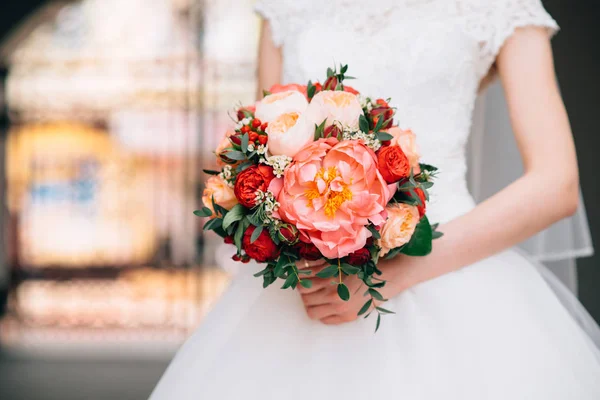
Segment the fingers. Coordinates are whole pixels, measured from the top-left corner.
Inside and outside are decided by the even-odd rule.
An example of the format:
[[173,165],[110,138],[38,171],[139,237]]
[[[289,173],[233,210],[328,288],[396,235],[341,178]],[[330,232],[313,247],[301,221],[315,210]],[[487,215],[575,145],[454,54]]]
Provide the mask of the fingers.
[[302,294],[302,300],[304,304],[305,308],[320,305],[331,304],[331,297],[327,291],[323,290],[318,291],[310,294]]
[[314,261],[302,260],[304,259],[296,261],[296,266],[301,270],[306,270],[315,268],[323,266],[327,262],[323,259],[322,259]]
[[301,278],[304,280],[311,280],[313,285],[309,288],[305,288],[299,285],[296,289],[302,294],[307,294],[316,292],[331,286],[331,279],[315,278]]
[[307,315],[314,320],[322,320],[325,318],[336,315],[336,309],[329,304],[320,305],[312,306],[306,308]]
[[345,315],[331,315],[333,316],[326,317],[322,319],[321,320],[322,323],[328,325],[340,325],[354,320],[356,318],[351,318]]

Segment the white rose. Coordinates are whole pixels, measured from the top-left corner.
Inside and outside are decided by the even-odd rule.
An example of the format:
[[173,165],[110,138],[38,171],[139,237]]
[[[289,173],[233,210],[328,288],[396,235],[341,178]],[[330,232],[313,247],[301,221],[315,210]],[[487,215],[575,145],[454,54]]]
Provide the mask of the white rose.
[[284,155],[292,157],[301,150],[304,146],[313,141],[314,137],[314,125],[307,120],[305,116],[295,112],[280,115],[270,122],[266,131],[268,135],[268,144],[269,152],[273,155]]
[[270,122],[281,115],[287,113],[304,113],[308,105],[308,102],[303,94],[297,91],[291,90],[272,94],[265,96],[256,106],[255,116],[263,122]]
[[364,114],[357,96],[351,93],[342,91],[321,91],[314,96],[310,103],[306,112],[309,120],[314,124],[319,125],[327,118],[326,126],[330,126],[336,121],[342,124],[342,126],[355,130],[359,128],[359,117]]

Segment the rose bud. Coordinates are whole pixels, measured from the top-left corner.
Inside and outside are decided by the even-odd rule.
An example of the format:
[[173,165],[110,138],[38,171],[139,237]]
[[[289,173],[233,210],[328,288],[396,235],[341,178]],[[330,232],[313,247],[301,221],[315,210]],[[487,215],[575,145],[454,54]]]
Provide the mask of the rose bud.
[[414,190],[421,202],[421,204],[417,204],[416,206],[419,212],[420,217],[424,217],[422,216],[425,215],[426,211],[426,200],[424,191],[420,188],[415,188]]
[[347,92],[357,95],[361,94],[356,90],[350,86],[344,85],[344,91]]
[[241,144],[241,136],[239,135],[233,135],[228,139],[235,145],[240,146]]
[[280,240],[292,245],[298,241],[299,233],[297,228],[293,225],[287,224],[283,224],[279,229],[278,235]]
[[329,126],[324,130],[323,135],[325,138],[329,137],[333,137],[339,139],[343,138],[342,137],[342,131],[340,127],[336,124],[334,124]]
[[382,107],[389,108],[389,104],[383,99],[377,99],[376,102],[376,104]]
[[399,146],[389,146],[383,147],[378,151],[378,169],[385,181],[389,184],[395,183],[402,179],[410,176],[410,165],[407,157]]
[[374,129],[378,122],[380,118],[384,119],[383,126],[382,124],[381,129],[388,129],[392,127],[393,123],[394,110],[389,107],[377,107],[372,110],[369,114],[371,120],[371,124],[370,129]]
[[322,85],[318,82],[316,82],[315,84],[314,82],[315,89],[316,87],[315,94],[323,90],[323,89]]
[[257,118],[252,121],[252,127],[255,128],[255,129],[260,127],[262,123],[260,119]]
[[259,190],[265,193],[274,177],[274,176],[272,167],[261,164],[257,165],[254,165],[239,173],[236,179],[234,190],[235,195],[241,205],[252,209],[256,204],[256,192]]
[[229,244],[234,244],[234,240],[232,235],[229,235],[224,238],[224,243]]
[[371,261],[371,254],[369,250],[365,248],[361,248],[347,256],[346,261],[350,264],[356,266],[360,266],[366,264],[370,259]]
[[301,241],[296,244],[295,247],[298,251],[301,258],[308,261],[314,261],[319,260],[323,257],[317,247],[312,243],[306,243]]
[[261,126],[260,128],[262,132],[266,131],[267,127],[268,127],[268,123],[266,122],[264,122]]
[[336,89],[338,85],[338,80],[336,76],[332,76],[328,78],[327,79],[323,85],[323,90],[336,90]]
[[244,235],[242,241],[242,247],[249,257],[259,262],[267,262],[276,259],[281,252],[270,236],[267,229],[263,229],[257,239],[253,242],[251,242],[251,237],[256,227],[252,225],[244,232]]
[[238,121],[240,121],[247,117],[252,118],[254,115],[255,111],[255,107],[253,106],[247,106],[249,107],[244,107],[240,108],[237,112],[237,117]]

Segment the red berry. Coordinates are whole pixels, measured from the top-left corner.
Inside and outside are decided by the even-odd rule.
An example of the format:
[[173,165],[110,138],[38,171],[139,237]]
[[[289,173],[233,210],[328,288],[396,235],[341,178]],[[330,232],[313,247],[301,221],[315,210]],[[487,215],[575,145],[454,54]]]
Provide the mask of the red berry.
[[268,127],[268,123],[266,122],[261,125],[261,129],[262,131],[266,131],[267,127]]
[[248,133],[250,131],[250,127],[248,126],[244,126],[241,128],[241,132],[244,133]]
[[268,141],[268,136],[266,135],[259,135],[258,138],[258,140],[261,145],[265,145]]
[[252,126],[253,128],[257,128],[260,127],[262,123],[260,119],[254,119],[252,122]]
[[259,135],[255,132],[250,132],[249,137],[250,142],[255,142],[258,138]]

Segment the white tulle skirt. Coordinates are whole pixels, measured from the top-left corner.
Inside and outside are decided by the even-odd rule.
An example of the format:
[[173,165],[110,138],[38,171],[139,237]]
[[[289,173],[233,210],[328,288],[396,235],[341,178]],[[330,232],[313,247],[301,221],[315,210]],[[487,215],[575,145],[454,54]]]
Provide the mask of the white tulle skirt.
[[183,346],[151,396],[151,400],[336,399],[477,400],[492,399],[563,400],[600,400],[600,354],[593,341],[552,290],[534,263],[517,252],[509,251],[460,270],[419,285],[390,300],[386,305],[397,314],[385,316],[379,332],[374,334],[374,319],[361,320],[340,326],[326,326],[307,318],[297,293],[281,290],[275,285],[265,290],[261,289],[261,281],[251,276],[260,266],[250,264],[239,274],[198,331]]

